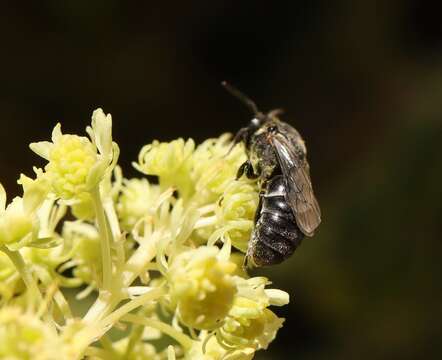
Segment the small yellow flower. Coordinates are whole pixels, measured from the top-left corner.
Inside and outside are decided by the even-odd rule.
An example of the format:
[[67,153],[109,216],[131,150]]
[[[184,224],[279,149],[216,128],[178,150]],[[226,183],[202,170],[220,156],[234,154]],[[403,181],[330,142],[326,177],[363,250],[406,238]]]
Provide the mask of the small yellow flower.
[[24,286],[21,280],[17,275],[17,271],[15,267],[7,255],[0,251],[0,296],[4,302],[6,302],[14,297],[18,293],[22,292]]
[[21,252],[23,256],[27,263],[33,264],[39,266],[39,269],[44,268],[55,273],[57,268],[63,263],[69,260],[69,254],[63,245],[59,245],[46,249],[42,249],[31,247],[22,248]]
[[118,157],[119,151],[117,145],[112,142],[111,128],[112,124],[112,120],[110,115],[105,115],[101,109],[96,109],[92,116],[92,126],[86,129],[90,136],[91,140],[86,137],[68,134],[62,134],[60,124],[56,125],[52,133],[52,142],[44,141],[30,144],[30,149],[50,162],[45,166],[45,174],[50,184],[52,192],[62,199],[67,200],[74,199],[89,191],[97,185],[108,171],[113,167]]
[[0,359],[41,360],[53,360],[60,359],[60,343],[57,335],[50,326],[42,321],[36,315],[29,313],[25,313],[17,307],[5,306],[0,311]]
[[216,201],[220,195],[224,192],[229,183],[234,180],[239,166],[247,159],[242,145],[238,145],[231,149],[230,134],[225,134],[217,138],[206,140],[196,148],[193,157],[193,164],[191,176],[194,183],[195,189],[198,195],[196,201],[201,204],[205,204]]
[[211,329],[217,326],[223,320],[230,310],[236,291],[236,287],[231,274],[235,271],[236,265],[230,261],[220,259],[218,248],[202,246],[196,249],[186,251],[177,256],[173,261],[169,270],[168,275],[171,291],[172,301],[177,304],[177,308],[181,321],[186,325],[198,329]]
[[61,198],[68,200],[87,191],[87,178],[89,173],[97,159],[97,153],[92,143],[86,137],[82,137],[75,135],[60,135],[56,140],[49,154],[49,163],[45,168],[46,172],[50,177],[55,194]]
[[252,348],[232,350],[229,350],[224,347],[220,345],[216,338],[212,336],[206,342],[200,341],[195,341],[192,347],[188,349],[185,354],[185,359],[188,360],[249,360],[253,359],[254,355],[254,351]]
[[127,231],[131,231],[133,227],[142,217],[147,215],[152,209],[161,193],[159,186],[150,184],[146,179],[139,179],[135,178],[128,180],[124,180],[121,197],[120,195],[117,207],[118,214],[122,224],[122,228]]
[[59,245],[61,240],[55,231],[56,226],[65,213],[65,206],[58,206],[54,204],[54,200],[47,200],[40,203],[40,200],[34,201],[40,197],[28,197],[29,202],[26,204],[26,198],[17,197],[5,208],[6,194],[0,184],[0,245],[5,245],[11,250],[17,250],[25,246],[32,247],[50,248]]
[[73,272],[75,277],[82,280],[85,284],[95,284],[101,277],[102,271],[100,247],[100,240],[97,229],[90,224],[77,222],[65,222],[64,224],[62,236],[69,243],[72,248],[72,259],[76,266],[75,267]]
[[216,211],[217,219],[217,228],[225,227],[232,243],[232,245],[243,252],[246,252],[254,223],[255,213],[258,207],[259,197],[256,184],[243,179],[231,181],[217,203]]
[[5,208],[0,208],[0,245],[7,245],[11,250],[15,250],[32,242],[37,237],[39,229],[39,221],[37,215],[34,213],[29,213],[24,210],[23,198],[17,197]]
[[23,196],[24,206],[27,212],[31,212],[36,210],[40,207],[47,197],[50,190],[50,183],[48,177],[44,174],[42,169],[38,168],[34,168],[34,172],[36,173],[36,179],[32,179],[22,174],[17,182],[18,184],[22,185],[23,189]]
[[270,343],[275,337],[278,329],[282,326],[284,319],[278,318],[272,311],[267,308],[270,305],[285,305],[288,301],[288,294],[279,290],[265,290],[267,279],[258,277],[245,280],[240,278],[236,278],[238,285],[238,292],[231,310],[222,327],[217,330],[217,337],[219,341],[227,347],[238,348],[251,348],[255,350],[266,349]]
[[95,212],[93,203],[91,195],[86,192],[77,196],[76,201],[71,204],[71,209],[73,214],[77,219],[84,220],[93,220],[95,217]]
[[180,138],[169,143],[163,142],[161,143],[156,140],[151,144],[144,146],[140,152],[138,162],[133,164],[136,169],[145,174],[158,176],[163,189],[172,186],[177,188],[180,193],[180,196],[186,199],[193,193],[193,185],[189,177],[192,164],[192,155],[195,148],[195,143],[191,138],[186,141]]
[[64,360],[69,360],[84,359],[84,350],[90,343],[90,339],[95,337],[101,332],[97,324],[88,324],[79,319],[71,319],[60,329],[60,333],[59,337],[61,345],[59,350],[57,359]]
[[281,327],[284,320],[279,318],[270,310],[266,308],[261,309],[254,303],[243,298],[238,298],[234,305],[236,316],[232,316],[228,318],[219,333],[222,337],[223,343],[229,346],[243,348],[252,348],[256,350],[266,349],[270,343],[276,336],[277,330]]

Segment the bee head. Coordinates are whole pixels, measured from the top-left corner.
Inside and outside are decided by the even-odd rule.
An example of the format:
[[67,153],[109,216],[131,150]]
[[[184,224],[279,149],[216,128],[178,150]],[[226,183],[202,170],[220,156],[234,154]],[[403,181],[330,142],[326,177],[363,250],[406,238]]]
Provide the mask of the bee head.
[[265,123],[267,119],[266,120],[265,116],[259,116],[264,114],[258,113],[250,122],[248,126],[249,130],[253,132],[257,130]]
[[236,135],[233,141],[235,144],[242,141],[245,144],[246,148],[249,148],[250,142],[253,135],[257,130],[261,128],[261,127],[265,121],[265,119],[258,114],[249,122],[248,126],[241,128]]

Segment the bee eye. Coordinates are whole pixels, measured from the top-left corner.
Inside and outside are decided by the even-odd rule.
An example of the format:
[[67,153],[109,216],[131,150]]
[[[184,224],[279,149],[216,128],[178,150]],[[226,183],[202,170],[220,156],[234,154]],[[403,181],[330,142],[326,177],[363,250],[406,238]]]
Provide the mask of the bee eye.
[[267,131],[268,129],[268,131],[273,133],[277,131],[277,127],[275,126],[271,126],[269,127],[268,127]]
[[252,128],[253,127],[259,128],[258,127],[260,126],[260,122],[259,119],[255,118],[254,117],[251,121]]

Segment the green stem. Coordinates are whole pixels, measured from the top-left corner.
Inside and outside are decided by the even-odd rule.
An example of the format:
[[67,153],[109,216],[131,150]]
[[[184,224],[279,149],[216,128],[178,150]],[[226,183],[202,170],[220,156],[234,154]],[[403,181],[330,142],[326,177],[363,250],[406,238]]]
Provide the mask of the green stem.
[[[141,273],[155,256],[156,249],[155,246],[157,238],[153,236],[147,244],[141,244],[139,248],[133,253],[121,271],[120,277],[119,278],[121,282],[121,288],[127,288]],[[89,309],[83,320],[87,322],[94,322],[101,319],[110,313],[118,304],[123,299],[120,294],[115,292],[111,293],[107,291],[102,291],[93,305]]]
[[110,292],[106,291],[100,291],[99,295],[93,305],[89,309],[87,313],[83,318],[83,322],[84,321],[91,324],[101,319],[112,311],[113,309],[121,300],[119,293],[115,294],[111,294]]
[[101,328],[105,329],[117,322],[120,318],[138,307],[143,305],[148,302],[156,299],[163,295],[165,291],[163,288],[154,288],[146,293],[126,303],[106,317],[101,321]]
[[161,321],[149,318],[142,317],[138,315],[127,314],[121,319],[124,321],[130,322],[134,324],[137,324],[154,328],[169,336],[173,338],[178,342],[185,348],[191,348],[193,340],[188,336],[180,332],[170,325]]
[[[52,296],[59,309],[65,320],[74,318],[69,304],[62,292],[58,289],[58,285]],[[54,286],[55,284],[54,280],[51,276],[47,271],[41,271],[38,273],[38,277],[47,290],[51,285]]]
[[142,271],[146,270],[149,264],[156,255],[156,246],[157,238],[153,236],[148,242],[141,244],[128,260],[127,262],[121,271],[121,280],[124,287],[130,286],[133,282],[142,272]]
[[132,327],[131,332],[128,338],[128,344],[127,344],[123,358],[125,360],[130,359],[130,357],[136,345],[141,339],[143,335],[144,330],[144,326],[135,324]]
[[98,227],[100,238],[102,260],[103,272],[103,286],[104,290],[111,291],[112,283],[112,264],[111,249],[112,235],[108,226],[104,210],[100,193],[99,186],[95,186],[97,187],[91,191]]
[[43,297],[31,272],[29,268],[25,263],[23,258],[19,251],[13,251],[9,250],[6,246],[1,246],[0,250],[6,254],[12,262],[19,273],[29,292],[30,299],[36,299],[38,304],[43,301]]
[[116,355],[115,352],[112,341],[105,335],[100,338],[100,342],[103,348],[110,354]]
[[106,359],[111,357],[112,355],[110,354],[105,350],[101,348],[90,346],[85,351],[84,355],[89,357],[91,358],[95,358]]
[[[151,239],[147,245],[142,244],[131,256],[121,271],[120,278],[121,284],[121,288],[127,288],[141,273],[155,256],[155,247],[156,239]],[[94,304],[89,309],[83,320],[89,323],[91,323],[106,316],[122,299],[121,294],[105,291],[100,293]]]
[[[78,354],[82,355],[91,348],[88,346],[99,339],[109,330],[110,330],[115,323],[120,320],[120,318],[136,308],[141,306],[160,297],[164,294],[165,290],[161,288],[155,288],[144,294],[126,303],[97,323],[96,324],[96,319],[91,320],[94,324],[91,323],[91,326],[87,326],[76,334],[76,338],[81,339],[81,345],[77,345]],[[116,306],[114,302],[107,301],[102,302],[109,308]],[[81,356],[77,357],[81,359]]]
[[111,231],[114,242],[113,245],[115,246],[117,257],[117,271],[124,265],[125,259],[125,255],[121,232],[119,224],[119,221],[117,216],[112,198],[107,198],[103,205],[105,214],[109,220],[109,230]]

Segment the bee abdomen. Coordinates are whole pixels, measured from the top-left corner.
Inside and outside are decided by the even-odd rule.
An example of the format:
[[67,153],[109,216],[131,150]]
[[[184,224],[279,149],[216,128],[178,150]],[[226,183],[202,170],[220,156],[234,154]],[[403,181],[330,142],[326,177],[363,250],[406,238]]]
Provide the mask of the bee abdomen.
[[249,255],[253,257],[255,264],[260,266],[276,264],[281,262],[290,256],[294,252],[301,242],[304,236],[298,227],[293,213],[289,205],[285,199],[285,188],[282,176],[277,176],[268,183],[267,191],[262,198],[262,202],[258,218],[252,236],[252,246],[249,250]]

